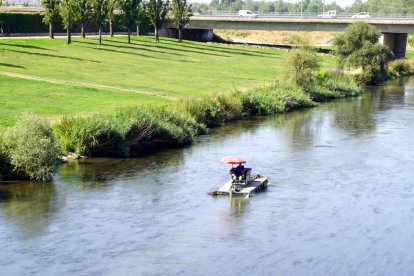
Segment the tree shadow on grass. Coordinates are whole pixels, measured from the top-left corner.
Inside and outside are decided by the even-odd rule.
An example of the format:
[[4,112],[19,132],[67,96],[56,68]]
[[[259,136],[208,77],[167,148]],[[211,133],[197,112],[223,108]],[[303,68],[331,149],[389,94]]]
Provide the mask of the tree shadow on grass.
[[[111,40],[111,42],[115,43],[132,45],[140,46],[148,48],[150,48],[146,50],[150,50],[154,49],[159,48],[167,50],[174,51],[174,53],[170,52],[167,54],[173,54],[177,55],[176,53],[180,51],[180,50],[181,49],[164,46],[160,44],[152,45],[139,43],[135,42],[131,42],[131,44],[129,44],[126,42],[119,41],[115,40]],[[207,52],[199,51],[185,49],[184,52],[193,53],[198,54],[211,56],[226,57],[230,57],[232,56],[220,54],[213,50],[207,49],[211,53]],[[200,48],[194,47],[192,48],[194,49],[198,49]],[[135,48],[137,47],[133,47],[131,48]]]
[[24,66],[17,65],[5,63],[0,63],[0,66],[11,67],[13,68],[26,69]]
[[65,59],[71,60],[82,61],[87,61],[97,63],[101,63],[101,61],[85,59],[76,57],[65,56],[59,55],[48,54],[44,53],[32,52],[28,52],[19,50],[11,49],[12,50],[7,50],[9,51],[24,54],[34,55],[39,56],[49,57]]
[[[81,47],[95,50],[102,51],[103,51],[115,53],[124,54],[137,56],[154,59],[161,60],[168,60],[165,58],[161,58],[154,56],[147,55],[138,53],[123,51],[113,49],[99,48],[88,46],[78,46]],[[174,61],[176,61],[175,59]]]
[[[245,50],[246,51],[240,50],[241,46],[223,45],[217,44],[213,46],[213,45],[202,44],[202,49],[209,51],[217,51],[224,52],[230,54],[249,56],[264,57],[269,58],[280,56],[280,53],[276,52],[272,53],[268,53],[254,50],[254,48],[250,47]],[[167,43],[167,44],[180,46],[184,48],[198,48],[200,47],[192,46],[190,45],[185,42],[180,43],[178,42],[166,41],[162,41]],[[235,47],[239,47],[239,49],[234,49]]]
[[[150,50],[149,49],[137,47],[127,46],[119,45],[103,44],[99,46],[102,46],[119,48],[137,50],[148,51]],[[77,41],[77,43],[87,44],[96,46],[98,44],[94,43],[85,41]],[[172,54],[169,52],[161,51],[152,49],[149,51],[163,54]],[[125,52],[117,50],[113,50],[115,52],[118,52],[128,54],[136,54],[133,52]],[[104,50],[113,51],[109,49],[87,47],[88,48],[100,50]],[[175,55],[180,56],[184,56],[186,55],[175,53],[174,54]],[[145,56],[147,55],[142,55]]]
[[43,50],[52,51],[57,51],[55,50],[46,48],[37,46],[29,45],[24,45],[8,43],[0,43],[0,46],[4,46],[17,47],[31,49]]
[[226,45],[222,45],[218,44],[213,45],[205,43],[199,42],[200,46],[193,46],[188,44],[188,41],[182,41],[182,42],[164,39],[165,40],[161,40],[162,43],[165,43],[170,45],[174,45],[187,48],[196,49],[202,49],[208,51],[216,51],[224,52],[230,54],[251,55],[249,56],[271,57],[280,56],[280,53],[275,52],[273,53],[267,53],[262,51],[258,51],[253,48],[250,47],[247,51],[241,51],[238,49],[233,49]]

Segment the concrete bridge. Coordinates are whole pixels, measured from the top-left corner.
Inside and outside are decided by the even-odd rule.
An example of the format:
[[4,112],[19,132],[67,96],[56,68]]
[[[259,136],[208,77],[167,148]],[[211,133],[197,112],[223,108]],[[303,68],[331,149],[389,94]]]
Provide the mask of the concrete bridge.
[[[405,57],[407,38],[407,33],[414,33],[414,17],[374,17],[363,19],[356,19],[348,17],[325,18],[321,18],[317,16],[262,16],[260,15],[256,18],[242,18],[235,15],[200,15],[191,17],[189,24],[186,25],[185,38],[204,41],[211,41],[213,37],[213,29],[220,29],[249,30],[263,30],[308,31],[319,31],[342,32],[350,24],[359,20],[362,20],[375,26],[382,34],[381,42],[392,50],[396,58],[400,58]],[[169,31],[169,36],[176,36],[172,27]]]

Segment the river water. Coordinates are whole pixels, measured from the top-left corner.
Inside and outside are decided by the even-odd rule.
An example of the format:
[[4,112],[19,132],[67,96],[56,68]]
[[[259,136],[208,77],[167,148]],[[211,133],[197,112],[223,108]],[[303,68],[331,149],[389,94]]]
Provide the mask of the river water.
[[[414,147],[414,77],[389,83],[383,87],[367,88],[364,96],[326,103],[315,108],[267,118],[257,118],[231,123],[199,138],[192,147],[166,151],[143,158],[131,159],[89,159],[84,162],[62,165],[52,184],[36,184],[28,182],[0,185],[0,275],[149,275],[159,274],[176,275],[368,275],[414,275]],[[207,196],[213,190],[228,179],[228,167],[217,162],[223,155],[240,155],[249,160],[248,165],[255,171],[270,178],[268,190],[249,199]]]

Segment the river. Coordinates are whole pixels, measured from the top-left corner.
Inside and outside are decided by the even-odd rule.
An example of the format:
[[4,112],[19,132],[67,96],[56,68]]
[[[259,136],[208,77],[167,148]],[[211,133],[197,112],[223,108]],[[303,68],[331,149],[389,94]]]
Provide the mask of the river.
[[[89,159],[83,162],[62,165],[51,184],[25,182],[0,185],[0,275],[224,275],[368,275],[406,275],[414,273],[414,182],[414,78],[406,78],[378,87],[368,87],[364,96],[325,103],[318,107],[277,116],[257,118],[230,123],[198,138],[193,146],[183,149],[175,149],[136,159]],[[225,155],[242,155],[254,171],[270,178],[268,190],[248,199],[221,197],[211,197],[207,194],[229,178],[228,167],[217,162]]]

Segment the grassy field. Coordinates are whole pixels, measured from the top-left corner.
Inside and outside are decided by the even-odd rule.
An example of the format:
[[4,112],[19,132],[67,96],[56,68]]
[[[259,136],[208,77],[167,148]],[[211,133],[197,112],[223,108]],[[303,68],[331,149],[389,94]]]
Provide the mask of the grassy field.
[[[113,110],[120,107],[142,104],[163,104],[189,96],[196,96],[223,91],[232,91],[236,89],[248,89],[283,78],[286,73],[287,52],[283,50],[254,48],[200,43],[187,41],[180,43],[172,39],[162,39],[159,44],[154,43],[152,37],[134,38],[132,45],[126,44],[126,37],[105,38],[104,45],[99,45],[96,38],[74,38],[74,43],[69,46],[65,44],[65,39],[0,39],[0,130],[12,125],[17,115],[29,110],[52,119],[64,114],[88,114]],[[322,56],[323,67],[330,68],[335,67],[335,59],[330,56]]]

